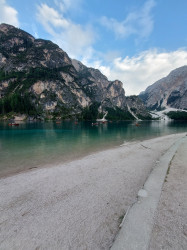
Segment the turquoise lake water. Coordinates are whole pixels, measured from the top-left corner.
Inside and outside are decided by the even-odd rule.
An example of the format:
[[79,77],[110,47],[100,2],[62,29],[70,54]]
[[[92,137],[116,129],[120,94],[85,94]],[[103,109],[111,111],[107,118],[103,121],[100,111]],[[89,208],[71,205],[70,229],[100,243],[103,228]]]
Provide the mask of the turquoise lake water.
[[77,123],[65,121],[60,124],[53,122],[20,123],[19,127],[10,127],[7,122],[0,122],[0,177],[4,176],[10,173],[12,174],[17,172],[47,165],[51,166],[79,158],[90,153],[117,146],[129,141],[136,141],[176,133],[187,132],[187,122],[144,121],[138,123],[141,125],[137,127],[133,121],[115,122],[97,125],[92,127],[91,122],[81,122]]

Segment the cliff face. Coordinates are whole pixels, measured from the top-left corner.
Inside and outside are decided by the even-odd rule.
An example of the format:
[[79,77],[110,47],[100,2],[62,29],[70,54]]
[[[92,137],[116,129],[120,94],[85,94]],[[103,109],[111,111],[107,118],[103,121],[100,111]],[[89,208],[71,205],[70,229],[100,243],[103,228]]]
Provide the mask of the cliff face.
[[125,92],[120,81],[111,82],[98,70],[92,68],[88,68],[81,63],[75,60],[71,60],[65,52],[52,42],[40,39],[36,39],[29,34],[10,25],[0,24],[0,97],[2,98],[14,93],[23,97],[26,95],[30,100],[31,104],[42,112],[42,111],[70,114],[79,113],[84,108],[96,102],[100,104],[100,111],[108,107],[118,107],[125,110],[126,106]]
[[134,115],[139,119],[151,119],[151,116],[143,103],[143,101],[137,96],[130,96],[126,97],[126,99],[128,107],[130,107],[130,111],[133,112]]
[[157,109],[159,110],[164,108],[169,107],[180,109],[187,109],[187,66],[183,66],[172,71],[168,76],[163,78],[147,88],[144,92],[140,93],[140,97],[144,102],[147,107],[152,110]]
[[118,81],[119,80],[113,81],[108,81],[108,79],[98,70],[93,68],[89,68],[85,66],[80,62],[76,60],[73,59],[72,62],[73,65],[77,71],[79,75],[79,83],[87,94],[92,100],[92,101],[100,103],[102,107],[111,107],[116,106],[120,108],[125,108],[126,106],[126,102],[125,91],[124,91],[122,82]]
[[50,41],[40,39],[36,39],[32,36],[24,31],[20,29],[18,29],[13,26],[5,24],[1,24],[0,27],[0,67],[9,72],[14,70],[15,71],[20,71],[27,70],[32,67],[34,68],[38,67],[55,68],[63,67],[69,65],[71,65],[71,61],[67,54],[55,44]]
[[86,107],[97,104],[98,110],[100,112],[104,111],[108,108],[118,109],[128,112],[127,107],[125,93],[122,82],[118,81],[109,81],[99,70],[87,67],[77,60],[70,59],[66,52],[61,49],[55,44],[50,41],[35,38],[29,34],[22,30],[6,24],[1,24],[0,27],[0,113],[7,113],[11,111],[23,113],[34,114],[63,117],[66,115],[80,114]]

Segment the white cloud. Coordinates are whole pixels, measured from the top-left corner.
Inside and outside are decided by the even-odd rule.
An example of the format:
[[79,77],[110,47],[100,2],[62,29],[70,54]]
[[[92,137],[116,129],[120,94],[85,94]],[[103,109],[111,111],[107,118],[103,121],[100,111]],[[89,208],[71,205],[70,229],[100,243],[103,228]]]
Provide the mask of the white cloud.
[[5,23],[13,25],[17,27],[19,27],[18,14],[18,13],[13,7],[9,6],[6,2],[6,0],[0,0],[0,23]]
[[126,38],[132,35],[135,35],[139,37],[144,38],[148,37],[151,33],[153,29],[154,22],[152,17],[151,15],[151,11],[155,5],[155,0],[148,0],[140,10],[129,13],[126,18],[122,21],[121,22],[113,18],[103,17],[101,19],[101,24],[110,30],[112,30],[116,35],[118,37]]
[[70,8],[71,4],[71,0],[65,0],[61,1],[57,0],[54,0],[55,3],[57,7],[59,7],[62,12],[64,13],[65,12]]
[[103,66],[101,62],[97,63],[97,67],[111,80],[120,79],[124,84],[124,88],[127,96],[128,95],[138,94],[142,91],[146,89],[146,87],[152,84],[156,81],[166,76],[174,69],[182,66],[187,64],[187,49],[181,49],[171,52],[160,52],[156,50],[150,50],[142,52],[136,56],[132,57],[128,57],[128,56],[123,59],[119,57],[120,58],[115,58],[110,66]]
[[67,29],[68,28],[70,24],[68,20],[67,20],[62,16],[54,9],[50,7],[46,4],[41,4],[38,8],[37,17],[40,23],[43,25],[47,32],[48,32],[52,35],[56,35],[55,28]]
[[59,9],[62,13],[65,13],[70,10],[72,11],[73,9],[73,11],[76,10],[76,12],[80,10],[80,5],[81,7],[82,0],[54,0],[54,2]]
[[37,17],[38,21],[42,24],[46,31],[52,36],[52,40],[56,43],[72,57],[75,58],[83,58],[88,52],[92,51],[92,45],[95,39],[95,36],[91,26],[87,25],[88,26],[82,26],[73,22],[69,19],[65,17],[64,13],[68,7],[69,0],[64,1],[58,3],[60,4],[64,3],[63,8],[61,5],[62,11],[60,12],[55,9],[50,7],[46,4],[41,4],[37,9]]

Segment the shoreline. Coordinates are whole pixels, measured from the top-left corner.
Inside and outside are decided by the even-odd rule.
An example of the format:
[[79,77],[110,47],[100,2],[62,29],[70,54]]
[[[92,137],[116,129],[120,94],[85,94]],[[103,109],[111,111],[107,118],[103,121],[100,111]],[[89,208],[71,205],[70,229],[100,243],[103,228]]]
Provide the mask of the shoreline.
[[[24,173],[30,172],[36,170],[48,168],[52,168],[60,166],[66,164],[83,159],[86,157],[88,157],[96,154],[110,150],[116,149],[127,145],[130,144],[134,144],[145,140],[130,140],[132,141],[127,141],[126,143],[115,145],[109,145],[111,146],[95,149],[89,152],[81,154],[82,155],[77,156],[74,158],[68,159],[64,159],[63,162],[59,162],[59,160],[53,163],[45,164],[40,164],[36,166],[31,167],[27,169],[19,169],[14,171],[12,168],[3,174],[0,173],[0,180],[6,178]],[[149,140],[151,140],[150,139],[146,139]],[[154,138],[150,138],[152,139]]]
[[78,160],[48,168],[41,168],[11,176],[0,180],[1,213],[2,217],[0,222],[1,232],[0,240],[2,249],[33,249],[37,248],[48,249],[86,249],[109,249],[112,245],[115,238],[119,230],[119,226],[122,218],[129,208],[137,199],[137,193],[142,187],[162,155],[178,140],[186,135],[186,133],[181,133],[125,144],[115,148],[92,154]]
[[13,168],[9,169],[6,169],[3,174],[0,171],[0,180],[6,178],[24,173],[30,172],[36,170],[48,168],[53,168],[62,165],[66,164],[79,160],[83,159],[86,157],[110,150],[116,149],[121,147],[126,146],[133,144],[139,143],[140,142],[152,140],[157,138],[161,138],[174,135],[178,135],[185,134],[184,132],[182,133],[175,133],[167,135],[160,136],[154,137],[156,136],[153,136],[150,138],[143,140],[144,139],[135,140],[135,139],[128,141],[124,141],[124,143],[116,145],[109,145],[111,146],[95,149],[94,150],[80,155],[70,159],[64,159],[63,162],[59,162],[59,160],[55,161],[57,162],[46,164],[40,164],[36,166],[31,166],[30,168],[22,169],[18,169],[14,170]]

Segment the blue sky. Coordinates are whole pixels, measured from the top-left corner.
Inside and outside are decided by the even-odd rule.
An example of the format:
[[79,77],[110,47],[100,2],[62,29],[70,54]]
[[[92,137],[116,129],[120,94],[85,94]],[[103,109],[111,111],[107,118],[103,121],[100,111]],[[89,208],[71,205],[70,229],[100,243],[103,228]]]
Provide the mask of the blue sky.
[[172,70],[176,68],[187,64],[187,17],[186,13],[187,7],[187,0],[84,0],[0,0],[0,23],[5,22],[16,26],[30,33],[37,38],[41,38],[51,40],[56,43],[73,58],[78,59],[88,66],[98,68],[111,80],[119,79],[123,82],[126,95],[137,94],[155,81],[165,76]]

